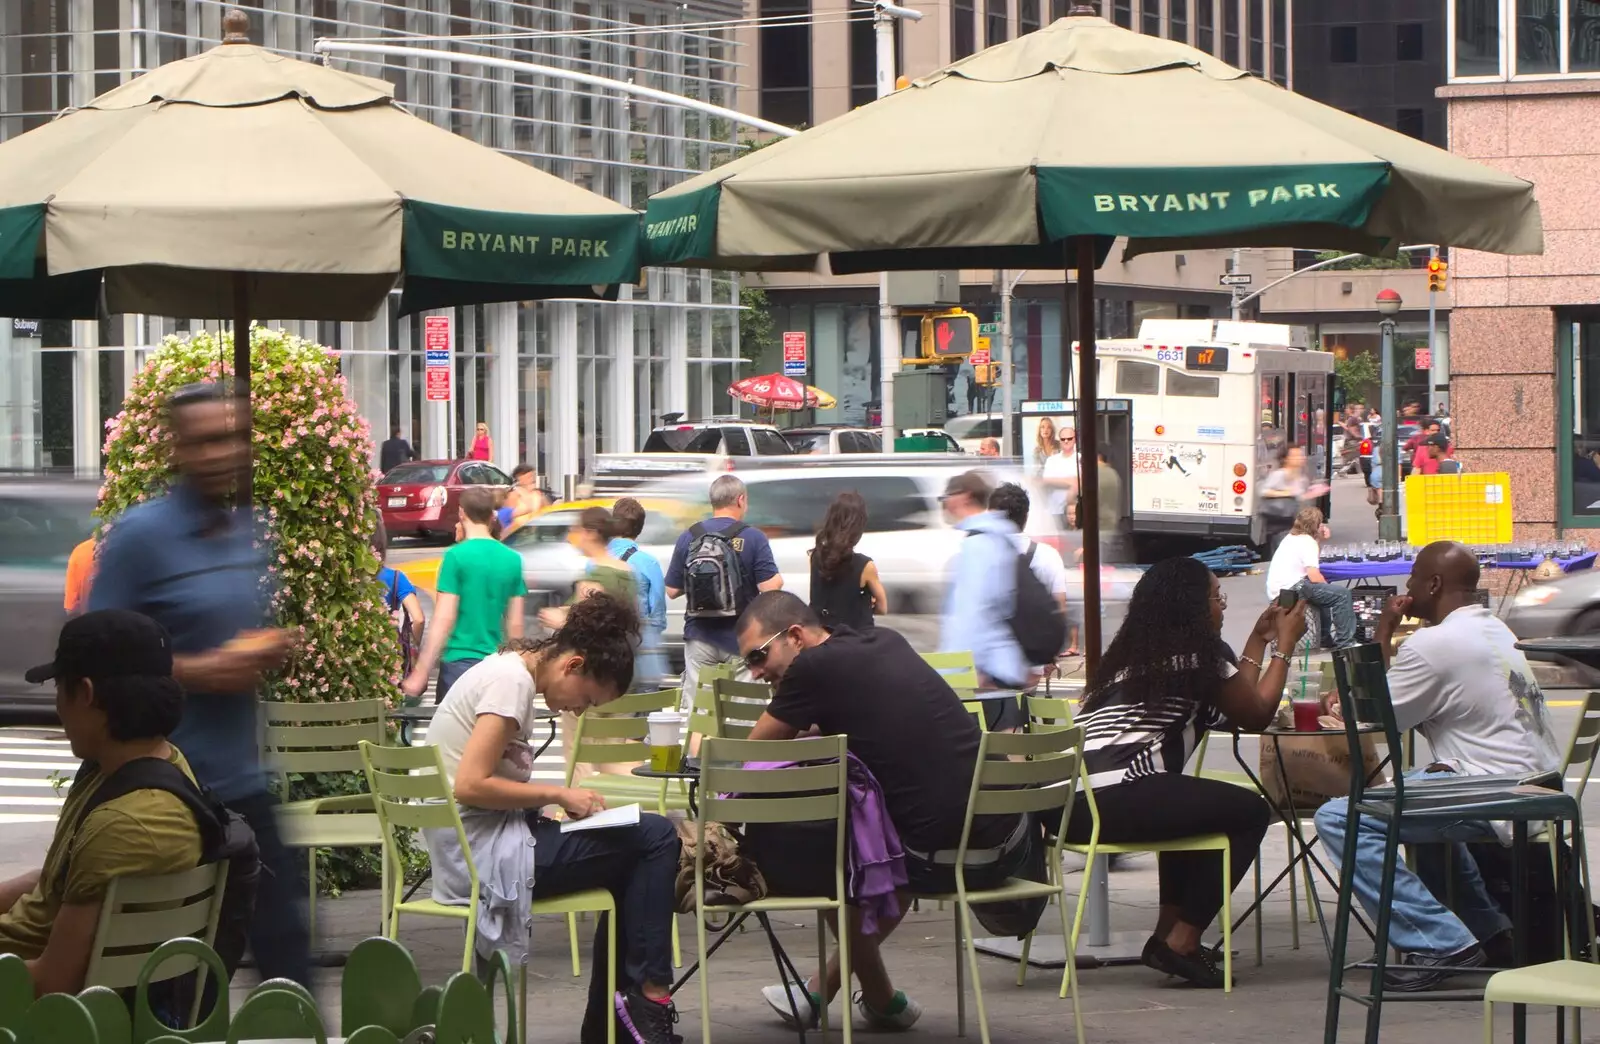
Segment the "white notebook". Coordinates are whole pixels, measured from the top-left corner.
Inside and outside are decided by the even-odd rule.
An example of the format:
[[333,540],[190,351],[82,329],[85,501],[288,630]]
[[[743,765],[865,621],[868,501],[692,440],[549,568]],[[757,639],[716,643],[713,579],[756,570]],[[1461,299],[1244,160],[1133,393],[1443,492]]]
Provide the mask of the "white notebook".
[[635,803],[608,809],[582,819],[569,819],[563,822],[560,829],[564,833],[637,825],[640,821],[641,806]]

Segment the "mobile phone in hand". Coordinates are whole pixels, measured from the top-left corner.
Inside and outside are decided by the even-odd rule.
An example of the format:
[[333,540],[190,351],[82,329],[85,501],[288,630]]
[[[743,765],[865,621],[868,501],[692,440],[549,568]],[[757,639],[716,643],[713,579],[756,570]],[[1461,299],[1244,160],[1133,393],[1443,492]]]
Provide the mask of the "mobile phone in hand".
[[1291,589],[1284,589],[1279,592],[1276,599],[1276,603],[1280,608],[1287,609],[1291,609],[1299,600],[1298,595]]

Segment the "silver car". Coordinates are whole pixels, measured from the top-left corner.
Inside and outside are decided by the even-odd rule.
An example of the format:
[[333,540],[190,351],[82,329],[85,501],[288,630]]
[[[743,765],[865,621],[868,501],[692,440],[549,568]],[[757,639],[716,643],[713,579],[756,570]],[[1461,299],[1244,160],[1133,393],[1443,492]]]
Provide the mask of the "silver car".
[[0,478],[0,632],[6,639],[0,643],[0,725],[56,725],[53,688],[26,683],[23,676],[28,668],[51,659],[60,628],[66,617],[64,602],[66,567],[72,549],[92,534],[98,486],[94,482],[34,477]]
[[1520,638],[1529,638],[1600,633],[1600,571],[1592,568],[1569,574],[1553,580],[1527,584],[1513,597],[1511,607],[1505,618],[1508,626]]

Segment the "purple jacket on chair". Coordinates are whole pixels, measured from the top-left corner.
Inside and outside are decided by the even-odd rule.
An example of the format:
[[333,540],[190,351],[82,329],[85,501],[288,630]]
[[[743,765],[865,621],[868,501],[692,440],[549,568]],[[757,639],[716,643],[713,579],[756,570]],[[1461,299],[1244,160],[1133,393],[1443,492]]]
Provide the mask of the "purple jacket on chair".
[[[879,917],[898,918],[900,911],[895,890],[909,882],[898,832],[888,814],[880,785],[865,764],[852,753],[847,760],[847,814],[846,893],[860,911],[863,934],[875,935]],[[794,762],[748,762],[745,767],[751,769],[771,769],[791,767]]]

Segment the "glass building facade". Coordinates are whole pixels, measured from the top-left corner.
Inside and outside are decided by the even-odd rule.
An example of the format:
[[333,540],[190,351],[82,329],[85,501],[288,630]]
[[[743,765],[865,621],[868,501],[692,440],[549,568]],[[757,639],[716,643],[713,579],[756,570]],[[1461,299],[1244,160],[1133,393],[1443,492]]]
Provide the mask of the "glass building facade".
[[[729,410],[725,389],[739,369],[739,284],[725,273],[651,270],[616,302],[551,301],[454,309],[453,399],[445,404],[423,398],[422,318],[397,316],[398,294],[379,318],[362,324],[266,320],[337,349],[353,393],[379,442],[397,427],[425,457],[463,456],[478,421],[489,424],[498,465],[531,462],[552,486],[589,473],[596,453],[632,451],[663,413],[707,414]],[[159,64],[195,54],[218,43],[225,10],[240,5],[250,13],[254,43],[311,61],[319,37],[449,49],[586,72],[734,109],[738,55],[729,22],[744,14],[736,0],[243,0],[8,0],[0,6],[0,140],[21,134]],[[334,56],[335,67],[388,80],[408,112],[629,206],[642,207],[647,196],[733,155],[742,129],[729,120],[551,76],[420,58]],[[99,470],[103,424],[116,410],[151,344],[201,325],[181,317],[115,315],[77,322],[0,319],[0,468]]]

